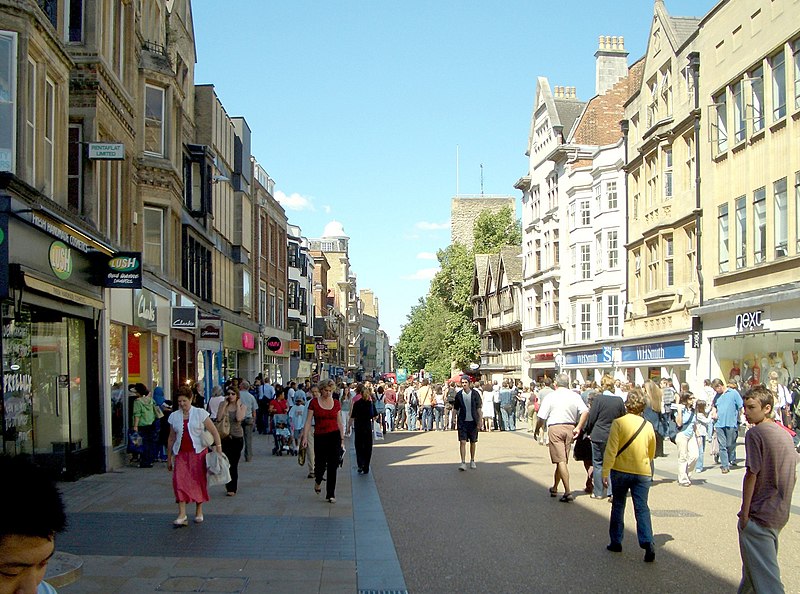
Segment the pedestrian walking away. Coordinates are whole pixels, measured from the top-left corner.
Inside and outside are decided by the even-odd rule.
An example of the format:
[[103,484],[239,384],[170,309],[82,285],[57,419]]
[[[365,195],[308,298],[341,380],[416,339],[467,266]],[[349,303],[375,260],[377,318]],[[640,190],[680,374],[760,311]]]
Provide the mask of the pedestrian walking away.
[[203,503],[209,501],[207,487],[206,446],[203,442],[203,434],[206,429],[213,437],[212,449],[222,454],[220,435],[208,412],[203,409],[192,406],[192,395],[188,386],[181,386],[178,391],[177,402],[179,408],[168,417],[170,432],[167,444],[168,453],[167,470],[173,473],[172,481],[175,498],[179,508],[178,516],[172,524],[185,527],[188,523],[186,504],[192,502],[196,504],[194,522],[199,523],[204,522]]
[[319,386],[320,396],[310,402],[309,409],[301,440],[301,446],[307,447],[312,420],[314,421],[314,444],[315,466],[314,470],[315,478],[314,489],[316,493],[320,493],[323,475],[327,475],[326,482],[326,500],[330,503],[335,503],[335,492],[337,472],[344,450],[344,426],[342,419],[340,402],[332,398],[335,387],[333,380],[328,379],[321,382]]
[[456,395],[453,405],[457,415],[457,429],[461,462],[458,469],[462,471],[467,469],[466,460],[466,444],[469,440],[470,454],[470,469],[476,469],[475,455],[478,436],[478,429],[482,421],[481,417],[483,404],[482,397],[479,391],[471,386],[469,378],[462,376],[461,389]]
[[612,489],[612,506],[609,531],[610,541],[606,548],[611,552],[622,553],[622,542],[624,531],[624,519],[627,494],[630,490],[634,508],[639,546],[645,550],[644,562],[652,562],[656,559],[651,518],[648,503],[649,490],[652,482],[652,463],[656,449],[655,433],[651,424],[641,416],[646,403],[643,391],[638,388],[632,388],[628,393],[625,405],[627,414],[613,421],[605,452],[602,473],[605,486],[610,481]]
[[377,415],[371,387],[358,383],[356,389],[356,394],[361,397],[354,401],[351,407],[347,433],[354,432],[354,438],[358,471],[359,474],[369,474],[373,443],[374,421]]
[[133,431],[139,433],[142,438],[142,451],[139,464],[139,468],[151,468],[157,455],[159,419],[164,414],[150,395],[148,388],[143,383],[135,383],[134,390],[140,396],[134,401],[133,410]]
[[712,414],[715,424],[719,446],[719,457],[722,474],[729,473],[730,466],[736,465],[736,443],[738,436],[739,413],[743,406],[742,399],[738,391],[731,387],[727,387],[720,378],[715,378],[711,384],[717,395],[714,400]]
[[570,502],[574,500],[570,488],[568,462],[571,445],[585,424],[588,418],[588,407],[579,394],[569,389],[570,379],[566,373],[560,373],[556,379],[556,389],[550,393],[542,404],[539,411],[539,418],[544,420],[547,424],[548,445],[551,461],[555,465],[553,486],[549,490],[551,497],[557,497],[559,483],[563,484],[565,494],[560,498],[560,502]]

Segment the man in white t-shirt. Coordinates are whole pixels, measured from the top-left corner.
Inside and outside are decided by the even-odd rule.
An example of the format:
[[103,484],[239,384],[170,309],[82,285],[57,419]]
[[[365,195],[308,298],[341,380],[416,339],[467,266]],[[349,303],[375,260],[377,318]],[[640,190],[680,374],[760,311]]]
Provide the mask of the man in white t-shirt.
[[551,497],[557,497],[559,482],[563,483],[565,494],[560,498],[560,502],[570,502],[574,500],[570,490],[568,463],[570,448],[573,441],[587,421],[589,410],[580,395],[569,389],[569,375],[562,373],[556,377],[555,383],[557,387],[540,406],[539,417],[547,422],[547,431],[551,461],[555,466],[553,487],[549,490]]

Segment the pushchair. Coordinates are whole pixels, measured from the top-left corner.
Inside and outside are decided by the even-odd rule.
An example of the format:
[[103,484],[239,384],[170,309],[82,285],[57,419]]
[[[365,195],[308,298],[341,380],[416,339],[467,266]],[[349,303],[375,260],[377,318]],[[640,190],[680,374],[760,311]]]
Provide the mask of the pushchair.
[[282,456],[284,452],[293,455],[297,452],[294,450],[292,437],[288,424],[288,414],[277,414],[273,416],[273,426],[274,446],[272,452],[273,455]]

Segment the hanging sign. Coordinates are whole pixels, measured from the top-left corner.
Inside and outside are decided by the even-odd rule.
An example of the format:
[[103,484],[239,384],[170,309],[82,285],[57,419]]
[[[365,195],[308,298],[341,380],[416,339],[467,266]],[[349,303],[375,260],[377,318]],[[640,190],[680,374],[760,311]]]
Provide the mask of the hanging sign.
[[190,306],[176,306],[171,308],[171,328],[182,329],[196,329],[197,311],[196,307]]

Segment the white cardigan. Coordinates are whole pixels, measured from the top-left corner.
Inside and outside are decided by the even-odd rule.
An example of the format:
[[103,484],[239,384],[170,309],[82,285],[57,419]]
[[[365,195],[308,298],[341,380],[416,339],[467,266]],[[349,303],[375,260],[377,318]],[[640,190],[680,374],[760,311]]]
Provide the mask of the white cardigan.
[[[189,413],[188,426],[190,436],[196,453],[200,453],[207,447],[203,444],[202,437],[205,419],[209,418],[209,413],[203,409],[192,406]],[[168,421],[170,425],[175,432],[177,437],[173,446],[173,452],[175,455],[179,454],[183,431],[183,411],[179,409],[170,414]]]

